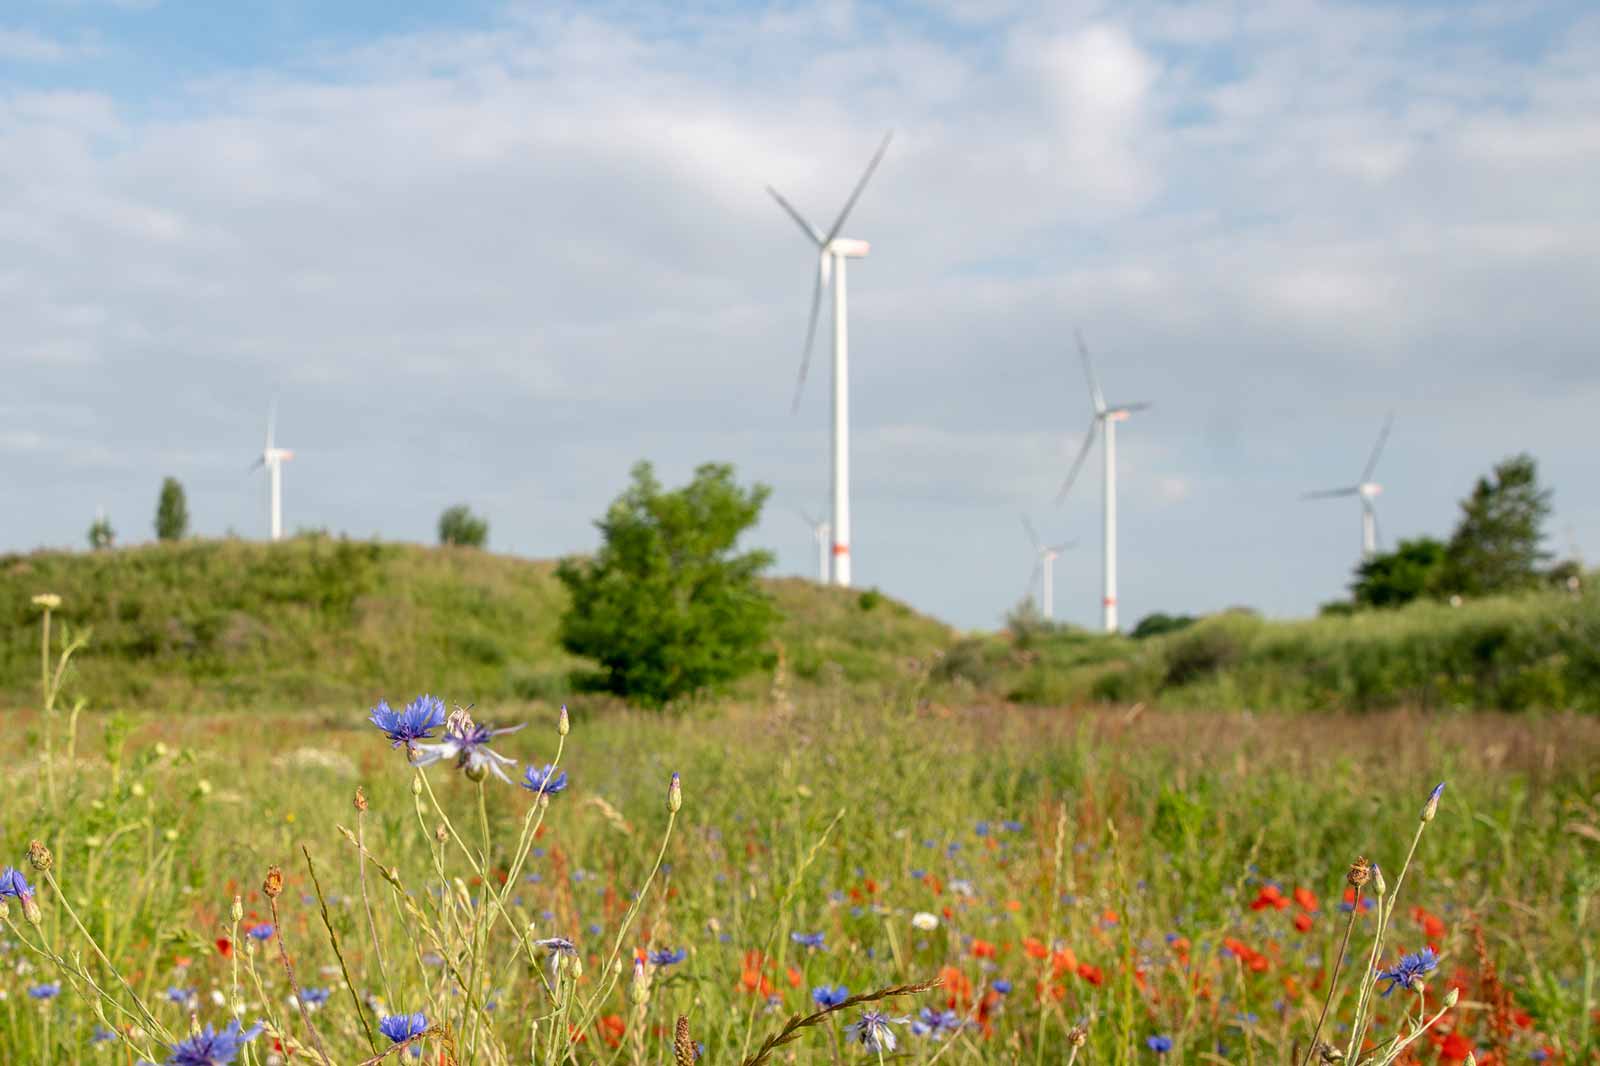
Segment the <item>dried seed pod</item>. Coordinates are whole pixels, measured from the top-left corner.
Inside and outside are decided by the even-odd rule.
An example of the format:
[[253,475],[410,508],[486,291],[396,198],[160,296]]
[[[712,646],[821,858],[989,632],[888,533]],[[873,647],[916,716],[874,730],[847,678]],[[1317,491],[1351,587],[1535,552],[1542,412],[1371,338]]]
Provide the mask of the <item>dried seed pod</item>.
[[266,877],[263,883],[262,890],[267,897],[274,899],[280,895],[283,889],[283,876],[281,870],[278,866],[274,865],[269,867]]
[[684,1016],[678,1016],[676,1023],[674,1041],[674,1052],[675,1066],[694,1066],[698,1056],[697,1049],[691,1033],[688,1019]]

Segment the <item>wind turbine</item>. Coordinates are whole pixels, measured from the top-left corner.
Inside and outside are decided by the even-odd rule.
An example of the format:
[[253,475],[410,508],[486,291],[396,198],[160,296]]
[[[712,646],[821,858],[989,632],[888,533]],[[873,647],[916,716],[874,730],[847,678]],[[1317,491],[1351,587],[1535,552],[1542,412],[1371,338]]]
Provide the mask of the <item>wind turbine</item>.
[[1029,583],[1030,593],[1034,583],[1042,578],[1041,612],[1044,619],[1053,620],[1053,564],[1063,551],[1071,547],[1075,542],[1065,542],[1054,545],[1043,545],[1031,521],[1024,514],[1022,522],[1035,554],[1035,563]]
[[831,573],[833,585],[849,586],[851,582],[849,488],[848,391],[848,354],[846,260],[864,258],[870,249],[867,242],[838,236],[845,222],[881,160],[893,135],[887,133],[832,226],[824,234],[809,222],[770,185],[766,189],[818,250],[818,265],[793,408],[797,411],[809,366],[820,310],[823,289],[833,283],[834,339],[832,417],[832,468]]
[[1125,421],[1135,412],[1148,409],[1152,404],[1143,402],[1113,406],[1107,404],[1095,376],[1088,350],[1080,332],[1075,334],[1090,389],[1092,408],[1092,417],[1081,447],[1057,496],[1057,505],[1064,501],[1087,457],[1097,432],[1103,433],[1104,444],[1103,613],[1103,627],[1106,632],[1114,632],[1118,630],[1117,591],[1115,426],[1119,422]]
[[819,521],[803,510],[800,515],[810,529],[818,551],[818,583],[825,584],[829,581],[829,553],[830,523],[825,520]]
[[1379,434],[1374,448],[1357,484],[1341,488],[1305,493],[1301,499],[1314,499],[1356,497],[1360,500],[1362,511],[1362,559],[1370,559],[1378,548],[1379,532],[1374,500],[1382,491],[1382,486],[1371,480],[1393,424],[1392,411],[1387,417]]
[[250,468],[252,472],[263,467],[267,469],[269,488],[269,536],[273,542],[282,538],[281,504],[282,463],[293,458],[295,454],[290,450],[276,447],[274,441],[276,406],[275,400],[269,407],[269,416],[264,448],[260,456]]

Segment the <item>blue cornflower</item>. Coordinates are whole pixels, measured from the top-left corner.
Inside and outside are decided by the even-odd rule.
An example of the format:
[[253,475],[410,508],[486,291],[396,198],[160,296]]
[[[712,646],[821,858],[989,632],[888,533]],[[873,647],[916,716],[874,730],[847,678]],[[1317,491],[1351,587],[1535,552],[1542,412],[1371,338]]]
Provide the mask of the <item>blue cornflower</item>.
[[911,1022],[911,1031],[917,1036],[936,1035],[944,1031],[955,1032],[961,1028],[962,1022],[960,1015],[954,1010],[939,1010],[929,1007],[923,1007]]
[[811,992],[811,997],[818,1007],[823,1008],[837,1007],[849,997],[849,989],[842,984],[834,986],[824,985],[815,986]]
[[23,901],[33,896],[33,890],[21,872],[7,865],[0,873],[0,899],[13,898]]
[[257,941],[263,942],[269,940],[273,937],[276,928],[270,923],[260,923],[250,927],[247,931],[247,936]]
[[1016,820],[1010,819],[1002,820],[1002,825],[1008,832],[1019,832],[1024,828],[1022,823]]
[[379,1030],[394,1043],[397,1044],[421,1035],[429,1028],[425,1013],[418,1012],[413,1014],[402,1014],[387,1016],[380,1019]]
[[212,1024],[207,1024],[203,1031],[173,1046],[171,1055],[166,1061],[167,1066],[229,1066],[234,1060],[242,1045],[256,1038],[263,1028],[259,1023],[248,1030],[241,1031],[240,1023],[236,1018],[224,1029],[218,1032]]
[[525,771],[522,787],[537,794],[546,795],[553,795],[566,790],[568,786],[568,776],[565,770],[557,771],[552,764],[547,764],[542,768],[536,768],[530,765]]
[[651,965],[662,968],[672,966],[683,962],[687,956],[686,949],[679,948],[675,950],[669,949],[660,949],[650,952],[649,959]]
[[1149,1049],[1160,1055],[1170,1052],[1173,1046],[1172,1041],[1169,1037],[1162,1035],[1151,1035],[1146,1038],[1146,1044]]
[[329,989],[308,987],[301,990],[300,999],[301,1003],[311,1007],[318,1007],[326,1003],[330,996]]
[[102,1026],[96,1025],[93,1030],[91,1036],[91,1042],[97,1044],[116,1039],[116,1033]]
[[825,946],[825,934],[821,932],[811,933],[804,933],[796,931],[791,933],[791,940],[802,946],[822,950]]
[[1529,1054],[1533,1061],[1542,1063],[1550,1057],[1549,1051],[1543,1047],[1537,1047]]
[[846,1026],[845,1031],[851,1041],[858,1042],[867,1050],[873,1052],[893,1052],[896,1047],[896,1038],[890,1026],[892,1024],[902,1024],[905,1019],[893,1019],[878,1011],[869,1010],[864,1012],[857,1021]]
[[381,700],[370,712],[368,720],[381,729],[392,742],[392,747],[413,746],[417,741],[432,738],[433,730],[445,724],[445,709],[442,701],[429,695],[424,694],[407,705],[404,710],[398,712],[390,708],[386,701]]
[[1383,994],[1386,998],[1397,987],[1411,988],[1413,982],[1420,982],[1424,974],[1433,970],[1437,966],[1438,958],[1432,947],[1424,947],[1421,951],[1404,956],[1392,967],[1378,973],[1377,980],[1390,982]]
[[548,961],[551,980],[556,981],[560,975],[562,958],[579,959],[579,953],[575,944],[568,939],[561,937],[551,937],[534,941],[535,946],[546,949],[548,953]]
[[1003,979],[997,979],[993,984],[993,988],[1002,996],[1009,995],[1013,989],[1013,984],[1009,980]]
[[1435,816],[1440,798],[1445,787],[1445,782],[1441,781],[1434,788],[1425,802],[1421,815],[1421,820],[1426,823],[1432,820]]
[[188,1003],[195,995],[195,991],[177,986],[170,986],[165,992],[165,997],[174,1004],[183,1005]]
[[507,784],[513,783],[500,767],[517,764],[515,760],[492,751],[488,744],[494,737],[519,730],[523,724],[494,730],[490,725],[475,723],[465,711],[459,709],[447,720],[443,743],[418,745],[419,755],[413,755],[413,765],[426,766],[443,759],[455,759],[458,767],[472,780],[481,780],[485,773],[491,771]]
[[60,992],[60,982],[51,982],[28,987],[27,992],[30,997],[37,1000],[49,1000],[55,998]]

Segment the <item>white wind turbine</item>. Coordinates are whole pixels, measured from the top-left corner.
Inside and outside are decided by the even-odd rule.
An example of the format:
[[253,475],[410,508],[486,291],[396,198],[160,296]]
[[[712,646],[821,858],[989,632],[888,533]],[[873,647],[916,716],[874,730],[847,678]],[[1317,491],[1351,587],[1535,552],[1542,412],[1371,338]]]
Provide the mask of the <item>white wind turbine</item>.
[[1043,545],[1031,521],[1025,514],[1021,519],[1036,558],[1029,584],[1030,595],[1034,582],[1041,582],[1041,615],[1046,620],[1053,620],[1053,563],[1061,554],[1075,543],[1071,541],[1053,545]]
[[1148,409],[1152,404],[1143,402],[1113,406],[1107,404],[1096,379],[1088,350],[1081,334],[1077,332],[1076,339],[1090,388],[1093,413],[1081,447],[1057,496],[1058,505],[1065,499],[1087,457],[1097,432],[1104,433],[1104,500],[1103,561],[1104,581],[1102,605],[1104,631],[1113,632],[1118,630],[1117,589],[1115,425],[1128,419],[1133,412]]
[[1388,415],[1380,432],[1373,450],[1357,484],[1341,488],[1305,493],[1301,499],[1341,498],[1354,496],[1360,500],[1362,511],[1362,559],[1371,558],[1378,549],[1379,531],[1374,500],[1382,491],[1382,486],[1371,480],[1393,424],[1393,412]]
[[818,551],[818,582],[825,585],[828,581],[829,571],[830,523],[825,520],[818,521],[807,512],[799,511],[800,515],[806,523],[811,532]]
[[293,458],[295,454],[290,450],[276,447],[274,441],[276,407],[275,400],[269,407],[269,416],[264,449],[250,469],[252,471],[265,467],[268,475],[269,495],[269,535],[272,542],[281,539],[282,533],[281,503],[282,499],[282,463]]
[[847,586],[851,584],[849,492],[848,389],[848,356],[846,260],[864,258],[869,250],[868,242],[840,237],[840,231],[886,151],[892,135],[887,133],[836,219],[826,234],[817,229],[771,186],[766,187],[775,200],[788,213],[818,250],[818,263],[802,359],[793,406],[797,410],[807,374],[824,288],[832,283],[834,299],[834,343],[832,415],[832,468],[831,573],[833,585]]

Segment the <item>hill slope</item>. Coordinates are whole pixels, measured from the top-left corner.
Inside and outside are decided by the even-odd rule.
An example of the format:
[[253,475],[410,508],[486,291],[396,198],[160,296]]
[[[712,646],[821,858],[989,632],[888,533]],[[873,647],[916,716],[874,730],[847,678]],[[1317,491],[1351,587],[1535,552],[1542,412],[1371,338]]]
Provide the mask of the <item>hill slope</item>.
[[[457,700],[563,699],[570,669],[581,664],[560,649],[555,633],[566,598],[550,564],[466,549],[438,548],[304,536],[274,544],[228,540],[157,544],[99,553],[44,552],[0,557],[0,704],[25,705],[36,699],[39,664],[38,611],[29,603],[34,593],[54,592],[64,599],[58,616],[74,627],[93,626],[92,646],[76,665],[73,689],[99,708],[127,706],[173,709],[328,706],[434,690]],[[854,683],[894,678],[905,660],[925,660],[953,639],[947,627],[886,599],[865,610],[862,595],[794,578],[767,583],[786,616],[779,632],[793,674],[818,678],[831,661]]]

